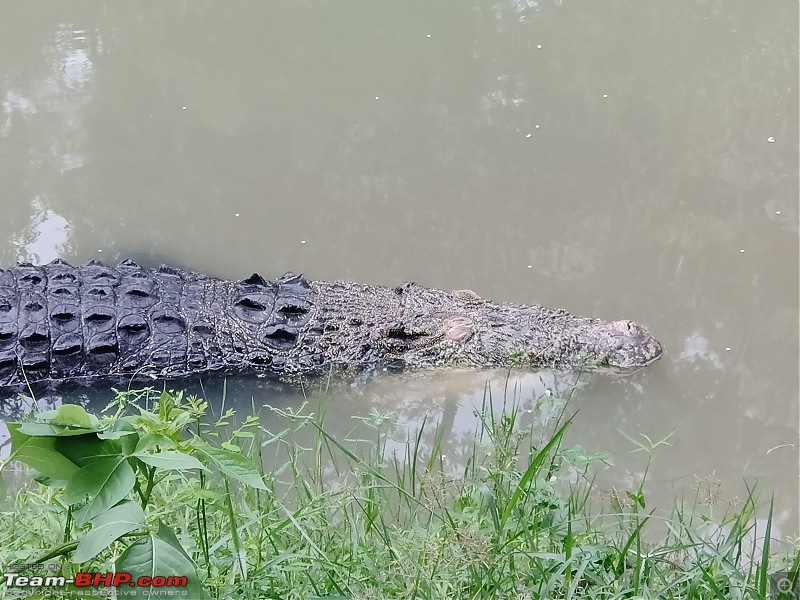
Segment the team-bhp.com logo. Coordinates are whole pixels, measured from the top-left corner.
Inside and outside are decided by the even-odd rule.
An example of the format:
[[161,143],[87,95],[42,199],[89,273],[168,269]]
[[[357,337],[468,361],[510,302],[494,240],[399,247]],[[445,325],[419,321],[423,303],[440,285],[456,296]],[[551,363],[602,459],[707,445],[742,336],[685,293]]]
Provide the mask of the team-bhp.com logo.
[[[185,576],[142,576],[134,578],[130,573],[124,572],[109,573],[91,572],[80,572],[69,578],[53,575],[23,575],[12,572],[8,572],[3,575],[7,595],[9,592],[18,597],[36,594],[38,596],[54,596],[54,592],[60,594],[70,585],[70,596],[102,596],[115,594],[116,596],[159,597],[159,596],[178,597],[187,595],[186,589],[189,579]],[[135,588],[127,591],[126,588]]]

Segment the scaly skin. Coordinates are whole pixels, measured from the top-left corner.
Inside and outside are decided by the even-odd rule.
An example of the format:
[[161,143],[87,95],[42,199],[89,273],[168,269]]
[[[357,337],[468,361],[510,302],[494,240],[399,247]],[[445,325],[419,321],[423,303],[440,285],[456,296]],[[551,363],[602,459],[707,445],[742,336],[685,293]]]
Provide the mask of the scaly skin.
[[21,263],[0,274],[0,388],[10,389],[40,382],[184,378],[212,374],[268,374],[288,382],[329,369],[346,373],[383,367],[392,370],[457,366],[488,367],[573,368],[589,362],[625,371],[648,365],[661,357],[662,347],[645,329],[629,321],[610,322],[574,316],[562,310],[487,301],[470,291],[447,292],[407,282],[395,288],[338,281],[318,283],[290,273],[270,282],[255,274],[246,280],[234,282],[164,267],[148,271],[127,260],[112,268],[93,261],[77,269],[60,260],[41,267]]

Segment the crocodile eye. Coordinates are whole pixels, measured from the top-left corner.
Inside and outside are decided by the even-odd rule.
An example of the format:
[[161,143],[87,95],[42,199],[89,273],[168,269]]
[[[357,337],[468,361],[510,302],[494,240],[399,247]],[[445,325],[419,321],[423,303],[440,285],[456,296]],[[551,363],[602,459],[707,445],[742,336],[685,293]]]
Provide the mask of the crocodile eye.
[[386,337],[394,340],[403,341],[414,340],[427,337],[427,333],[408,330],[401,326],[390,328],[386,333]]
[[383,343],[388,349],[402,352],[416,348],[421,348],[430,344],[435,338],[431,336],[430,332],[422,329],[410,328],[401,323],[390,326],[383,333]]

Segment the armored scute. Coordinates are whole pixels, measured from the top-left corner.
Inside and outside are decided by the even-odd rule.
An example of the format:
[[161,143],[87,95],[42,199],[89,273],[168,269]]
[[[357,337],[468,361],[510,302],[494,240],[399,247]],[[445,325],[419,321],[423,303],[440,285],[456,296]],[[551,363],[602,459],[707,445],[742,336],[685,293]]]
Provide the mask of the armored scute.
[[515,364],[535,368],[573,368],[587,361],[626,370],[647,365],[661,357],[662,347],[645,329],[629,321],[610,322],[574,316],[562,310],[487,301],[470,291],[447,292],[407,282],[395,288],[340,282],[318,282],[290,273],[270,282],[255,274],[242,281],[228,281],[166,267],[148,270],[129,260],[112,267],[93,261],[77,268],[58,259],[46,265],[18,264],[0,273],[0,388],[16,388],[40,382],[185,378],[213,374],[268,374],[289,382],[330,369],[343,372],[378,368],[399,369],[456,366],[501,367]]

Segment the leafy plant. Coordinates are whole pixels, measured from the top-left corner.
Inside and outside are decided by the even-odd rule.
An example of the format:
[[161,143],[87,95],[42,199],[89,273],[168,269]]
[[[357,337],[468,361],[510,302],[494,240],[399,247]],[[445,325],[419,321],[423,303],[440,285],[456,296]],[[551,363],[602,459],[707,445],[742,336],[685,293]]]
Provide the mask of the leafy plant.
[[158,518],[149,514],[153,496],[160,483],[177,475],[184,478],[197,473],[210,473],[222,480],[229,498],[231,480],[257,490],[267,489],[256,466],[239,452],[213,446],[198,435],[187,435],[188,428],[197,422],[205,410],[204,404],[193,397],[185,404],[181,394],[173,395],[165,392],[160,395],[154,411],[138,408],[135,414],[122,414],[131,404],[123,401],[116,416],[102,419],[88,413],[81,406],[64,404],[56,410],[35,414],[32,420],[8,424],[11,440],[11,453],[0,469],[15,459],[33,469],[34,478],[47,487],[62,490],[59,500],[68,508],[63,543],[46,551],[36,559],[40,562],[72,553],[72,561],[79,564],[89,561],[111,546],[117,544],[115,570],[128,572],[135,579],[143,575],[187,575],[189,584],[186,589],[191,598],[202,598],[203,592],[196,566],[172,530]]
[[752,489],[738,511],[713,521],[710,509],[680,506],[667,515],[648,507],[646,478],[656,450],[670,441],[625,435],[647,458],[643,476],[631,491],[601,490],[594,483],[592,468],[608,463],[603,456],[565,445],[565,434],[573,417],[565,417],[567,402],[548,393],[524,406],[506,395],[499,410],[488,386],[483,405],[476,408],[478,431],[463,440],[464,455],[443,457],[444,432],[424,421],[417,431],[406,430],[405,450],[393,455],[401,428],[394,414],[377,412],[356,420],[358,430],[339,441],[325,429],[325,401],[312,413],[313,399],[297,408],[269,408],[278,419],[278,432],[264,430],[256,412],[242,420],[224,405],[216,419],[205,402],[173,393],[118,393],[109,416],[95,416],[76,406],[65,406],[10,425],[13,449],[0,470],[18,460],[28,465],[27,478],[9,482],[11,508],[0,517],[0,563],[60,560],[63,572],[118,570],[139,574],[189,574],[188,598],[241,599],[371,598],[564,599],[590,598],[743,599],[765,598],[776,571],[796,572],[800,566],[800,545],[780,554],[772,538],[772,504],[765,521],[754,518],[760,512]]

